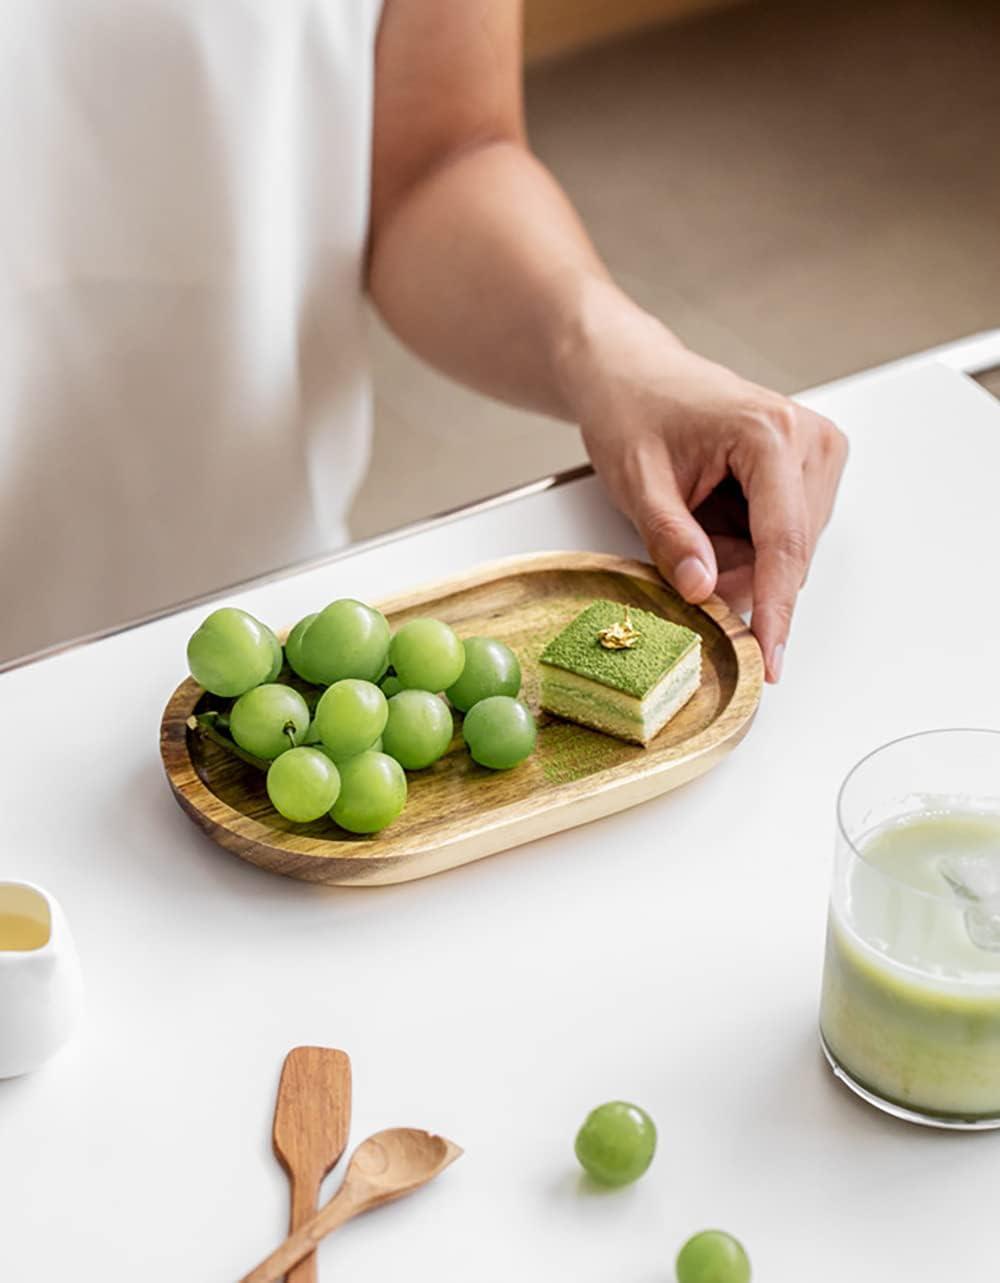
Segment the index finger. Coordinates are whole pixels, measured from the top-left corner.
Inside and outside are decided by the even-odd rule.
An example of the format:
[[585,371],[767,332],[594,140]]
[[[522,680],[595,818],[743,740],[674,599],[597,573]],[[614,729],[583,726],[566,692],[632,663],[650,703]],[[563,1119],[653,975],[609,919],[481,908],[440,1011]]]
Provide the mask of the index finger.
[[801,466],[793,452],[768,448],[758,455],[744,485],[748,504],[750,531],[755,553],[751,627],[757,638],[764,656],[767,679],[775,683],[779,678],[796,599],[808,568],[810,547],[808,515]]

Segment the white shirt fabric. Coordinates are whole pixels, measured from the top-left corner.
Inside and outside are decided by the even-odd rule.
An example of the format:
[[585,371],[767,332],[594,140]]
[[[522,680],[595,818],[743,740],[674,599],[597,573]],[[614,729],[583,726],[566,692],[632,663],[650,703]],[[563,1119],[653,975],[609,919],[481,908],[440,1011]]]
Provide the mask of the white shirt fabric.
[[374,47],[382,0],[2,0],[0,30],[0,660],[121,621],[323,551],[345,538],[345,512],[367,464],[371,415],[361,280],[368,220]]

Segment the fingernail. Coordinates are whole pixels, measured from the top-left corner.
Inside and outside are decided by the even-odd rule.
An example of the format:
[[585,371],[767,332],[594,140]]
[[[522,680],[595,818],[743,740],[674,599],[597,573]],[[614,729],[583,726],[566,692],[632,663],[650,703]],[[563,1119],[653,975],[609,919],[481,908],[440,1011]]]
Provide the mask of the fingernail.
[[676,566],[674,573],[674,583],[679,592],[686,598],[707,592],[711,586],[711,575],[705,563],[699,558],[695,556],[687,556]]
[[771,662],[771,667],[772,679],[775,683],[779,681],[781,676],[785,651],[785,644],[781,643],[777,645],[772,653]]

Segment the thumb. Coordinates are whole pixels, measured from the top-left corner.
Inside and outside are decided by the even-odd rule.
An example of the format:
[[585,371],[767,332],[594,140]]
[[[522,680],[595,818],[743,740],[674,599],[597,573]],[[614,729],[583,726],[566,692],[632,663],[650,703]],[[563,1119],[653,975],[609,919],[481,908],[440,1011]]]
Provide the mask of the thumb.
[[635,517],[637,526],[645,544],[657,567],[687,601],[695,603],[703,601],[714,591],[718,576],[715,554],[708,536],[691,513],[681,494],[673,470],[668,466],[657,469],[655,476],[647,476]]

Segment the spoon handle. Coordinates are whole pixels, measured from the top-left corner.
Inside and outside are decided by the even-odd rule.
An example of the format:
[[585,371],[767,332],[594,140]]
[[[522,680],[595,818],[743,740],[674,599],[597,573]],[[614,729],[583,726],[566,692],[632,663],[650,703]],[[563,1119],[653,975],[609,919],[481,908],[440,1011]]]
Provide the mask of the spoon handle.
[[278,1283],[298,1262],[311,1253],[324,1237],[367,1208],[368,1204],[356,1201],[353,1190],[345,1185],[320,1211],[291,1235],[273,1252],[255,1268],[241,1279],[239,1283]]
[[[321,1181],[310,1173],[308,1179],[300,1173],[291,1178],[290,1233],[294,1233],[307,1224],[316,1215],[319,1189]],[[288,1272],[286,1283],[318,1283],[317,1264],[315,1254],[310,1252]]]

